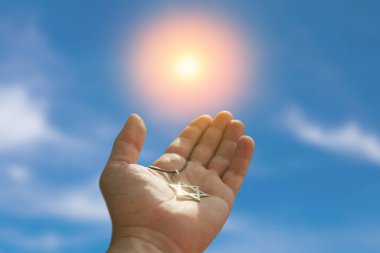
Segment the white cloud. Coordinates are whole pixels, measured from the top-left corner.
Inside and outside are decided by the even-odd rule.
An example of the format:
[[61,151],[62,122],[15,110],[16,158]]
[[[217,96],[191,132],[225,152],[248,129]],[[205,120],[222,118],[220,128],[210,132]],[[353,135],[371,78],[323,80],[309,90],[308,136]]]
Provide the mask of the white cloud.
[[300,139],[311,144],[336,152],[349,155],[360,157],[380,165],[380,140],[377,136],[362,129],[357,123],[351,122],[346,123],[339,127],[333,128],[328,128],[314,122],[309,121],[302,113],[299,109],[294,109],[294,108],[286,113],[286,122],[293,133]]
[[106,206],[104,201],[101,196],[98,186],[97,181],[94,183],[90,183],[81,187],[73,189],[67,189],[57,194],[57,196],[50,196],[46,195],[40,198],[40,206],[44,209],[46,214],[53,216],[61,217],[69,219],[85,221],[93,221],[106,222],[110,220]]
[[82,184],[78,186],[62,187],[50,186],[41,182],[33,175],[33,171],[29,168],[15,164],[5,167],[5,170],[0,170],[0,185],[3,187],[0,195],[0,208],[1,212],[11,213],[16,216],[25,217],[35,216],[36,217],[49,217],[86,222],[97,222],[104,223],[109,222],[109,217],[107,209],[99,190],[97,180]]
[[57,187],[54,185],[48,185],[38,180],[37,176],[33,174],[33,170],[25,166],[17,164],[12,164],[0,169],[0,183],[1,187],[0,202],[0,215],[9,214],[16,218],[29,219],[40,218],[44,219],[49,218],[55,218],[61,221],[72,221],[76,224],[79,223],[93,227],[102,228],[94,231],[83,228],[83,231],[78,231],[74,234],[67,234],[57,231],[45,230],[32,231],[28,229],[17,227],[21,224],[15,224],[10,227],[0,227],[0,244],[26,252],[63,252],[65,248],[82,246],[90,243],[100,238],[104,239],[105,233],[108,237],[110,220],[106,206],[101,196],[96,180],[76,186],[67,187]]
[[69,72],[62,55],[53,48],[44,34],[37,25],[36,18],[26,17],[16,17],[11,15],[0,17],[0,135],[0,153],[7,153],[15,151],[19,154],[21,150],[31,152],[36,144],[47,143],[53,143],[57,147],[85,151],[90,151],[91,146],[81,138],[71,138],[60,131],[50,121],[48,117],[48,97],[53,93],[52,88],[56,87],[66,81],[66,77],[56,73]]
[[[10,227],[4,226],[0,227],[0,243],[1,247],[8,247],[13,249],[13,252],[47,252],[51,253],[56,252],[69,252],[69,249],[81,247],[88,245],[99,239],[104,239],[104,233],[99,233],[99,225],[96,230],[78,229],[79,231],[66,233],[61,231],[40,229],[34,230],[18,228],[17,225]],[[107,236],[111,232],[103,229],[100,231],[106,232]]]
[[32,18],[8,16],[4,16],[0,18],[0,51],[2,56],[0,59],[0,82],[19,82],[27,84],[30,87],[39,88],[39,92],[43,92],[56,83],[57,79],[53,77],[54,69],[60,67],[62,70],[62,56],[57,53],[50,45],[48,41],[37,25],[36,19]]
[[[54,155],[60,156],[57,159],[67,159],[67,155],[78,155],[78,149],[82,159],[86,152],[94,150],[94,144],[90,145],[84,139],[71,137],[54,126],[48,116],[48,97],[51,93],[51,88],[62,82],[65,78],[56,74],[59,67],[60,72],[66,70],[61,57],[50,45],[47,38],[40,30],[36,24],[35,19],[11,17],[0,17],[0,154],[10,154],[29,153],[34,151],[43,151],[43,154],[37,152],[35,157],[48,154],[47,161],[55,159]],[[109,217],[105,205],[97,188],[97,183],[86,184],[73,188],[61,188],[54,186],[49,186],[35,178],[30,168],[12,162],[12,155],[6,158],[11,165],[0,162],[0,183],[1,187],[0,200],[0,212],[6,212],[22,216],[45,216],[72,219],[104,221]]]
[[6,244],[13,245],[28,251],[36,251],[53,252],[62,245],[62,238],[55,233],[51,232],[46,232],[41,234],[35,235],[31,235],[20,232],[13,228],[0,228],[0,243],[2,240],[2,244]]
[[23,166],[15,164],[11,164],[13,165],[7,166],[6,171],[10,180],[16,183],[25,183],[29,181],[31,177],[31,176],[27,168]]
[[328,252],[341,252],[346,249],[352,247],[370,250],[377,252],[380,248],[379,238],[380,234],[380,230],[377,224],[344,225],[325,227],[318,227],[298,226],[294,224],[287,225],[277,224],[259,217],[245,214],[233,213],[217,238],[218,242],[210,245],[206,252],[209,253],[225,253],[229,252],[240,253],[254,252],[287,253],[291,252],[296,253],[302,253],[307,252],[311,253]]
[[35,98],[24,88],[20,86],[11,85],[11,86],[0,87],[0,152],[6,150],[10,150],[31,145],[43,141],[48,141],[60,139],[61,135],[49,124],[42,102]]
[[57,78],[55,69],[63,69],[62,58],[50,45],[43,33],[39,30],[35,18],[18,18],[11,16],[0,17],[0,52],[2,56],[0,59],[0,152],[18,150],[39,143],[49,141],[58,141],[63,144],[69,142],[49,122],[46,109],[47,103],[45,98],[50,89],[60,82],[61,77]]
[[14,153],[16,154],[33,152],[35,147],[40,147],[41,144],[53,144],[48,147],[63,150],[61,149],[69,150],[74,154],[73,150],[83,153],[94,151],[94,145],[90,145],[88,140],[73,137],[61,131],[50,122],[46,108],[48,103],[42,98],[38,96],[24,85],[14,84],[5,85],[0,82],[0,153]]

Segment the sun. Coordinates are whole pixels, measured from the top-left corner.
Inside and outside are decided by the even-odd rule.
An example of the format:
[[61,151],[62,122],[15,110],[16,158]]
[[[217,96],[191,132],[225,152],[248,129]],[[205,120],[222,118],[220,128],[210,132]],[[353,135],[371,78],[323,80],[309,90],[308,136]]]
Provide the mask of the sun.
[[188,54],[184,54],[186,55],[180,55],[176,60],[174,63],[174,73],[180,80],[187,81],[195,80],[196,78],[200,76],[202,68],[201,63],[199,58],[194,55]]
[[183,118],[199,113],[211,112],[226,109],[232,109],[236,105],[241,104],[247,94],[245,86],[249,84],[248,79],[254,71],[254,66],[248,58],[250,54],[248,50],[251,46],[240,31],[229,18],[207,12],[187,11],[168,13],[161,13],[153,16],[140,26],[136,27],[135,33],[129,36],[129,45],[124,55],[125,59],[125,67],[122,74],[125,75],[128,92],[133,92],[137,104],[143,101],[144,108],[155,115],[167,116],[174,119]]

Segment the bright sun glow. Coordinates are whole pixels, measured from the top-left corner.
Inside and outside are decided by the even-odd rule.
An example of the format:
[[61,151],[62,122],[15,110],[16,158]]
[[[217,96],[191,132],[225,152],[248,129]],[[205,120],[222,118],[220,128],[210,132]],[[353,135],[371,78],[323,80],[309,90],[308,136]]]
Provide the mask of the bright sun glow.
[[238,28],[228,23],[226,18],[203,12],[178,11],[174,13],[167,13],[152,17],[136,30],[136,34],[130,35],[128,39],[135,38],[132,42],[128,41],[130,46],[127,50],[125,57],[127,65],[123,70],[127,79],[129,91],[133,93],[137,103],[141,103],[147,111],[158,117],[167,116],[174,119],[196,114],[213,113],[219,110],[232,109],[236,104],[240,104],[248,93],[245,85],[249,83],[247,78],[254,72],[254,67],[248,58],[250,46],[243,40]]
[[199,76],[201,69],[201,64],[199,59],[198,58],[191,55],[186,55],[179,57],[177,61],[175,63],[175,67],[174,69],[179,78],[186,81],[187,80],[193,80]]

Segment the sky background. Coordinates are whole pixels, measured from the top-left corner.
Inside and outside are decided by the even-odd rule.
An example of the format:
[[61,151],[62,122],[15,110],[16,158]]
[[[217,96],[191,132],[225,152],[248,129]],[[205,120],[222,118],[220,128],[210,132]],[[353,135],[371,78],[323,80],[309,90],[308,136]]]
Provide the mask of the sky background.
[[149,133],[139,162],[146,165],[155,160],[192,117],[188,116],[175,120],[152,115],[148,101],[141,101],[128,89],[134,85],[120,77],[120,56],[124,46],[133,41],[132,32],[153,14],[168,11],[200,10],[220,15],[237,26],[255,51],[254,62],[250,70],[256,76],[246,82],[245,91],[249,98],[238,100],[233,107],[226,106],[202,112],[214,115],[217,110],[231,109],[236,117],[245,122],[248,134],[254,137],[256,144],[255,156],[230,218],[222,231],[206,251],[207,253],[242,252],[280,253],[284,252],[365,253],[380,252],[380,132],[379,101],[380,31],[380,1],[142,1],[21,1],[0,1],[0,253],[45,252],[105,252],[111,236],[110,221],[98,187],[98,178],[107,159],[113,140],[130,113],[139,113],[146,122]]

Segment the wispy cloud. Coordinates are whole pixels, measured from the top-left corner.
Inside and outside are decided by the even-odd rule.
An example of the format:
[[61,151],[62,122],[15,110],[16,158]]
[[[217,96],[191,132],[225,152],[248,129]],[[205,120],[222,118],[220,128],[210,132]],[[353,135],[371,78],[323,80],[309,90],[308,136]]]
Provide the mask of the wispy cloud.
[[79,150],[91,150],[91,146],[84,140],[72,137],[60,130],[50,122],[47,110],[47,103],[44,99],[37,96],[23,85],[14,84],[6,85],[0,83],[0,153],[20,152],[37,146],[41,144],[46,144],[50,143],[59,148]]
[[58,188],[53,186],[49,186],[40,182],[33,174],[31,169],[25,166],[16,164],[7,165],[4,170],[0,170],[0,185],[2,185],[2,192],[0,195],[0,208],[1,212],[12,213],[13,215],[29,217],[31,216],[40,217],[65,218],[63,219],[85,222],[97,222],[104,223],[109,221],[108,213],[104,202],[98,189],[97,180],[84,183],[79,186]]
[[48,101],[47,96],[51,89],[59,84],[63,78],[56,75],[58,67],[65,70],[61,55],[51,47],[47,39],[37,26],[35,18],[18,18],[5,16],[0,18],[0,52],[1,56],[0,61],[0,153],[12,151],[27,147],[27,148],[43,142],[54,142],[66,146],[79,146],[83,147],[84,143],[80,143],[70,138],[57,129],[48,119]]
[[347,122],[338,127],[331,128],[323,126],[321,124],[308,120],[300,110],[296,108],[293,108],[286,113],[285,120],[291,131],[300,139],[314,145],[328,150],[362,158],[380,165],[380,139],[374,134],[367,131],[360,127],[358,123],[354,122]]
[[[98,232],[97,229],[89,230],[84,230],[80,229],[74,232],[65,233],[49,229],[37,229],[43,231],[31,231],[28,229],[23,229],[16,226],[12,227],[2,226],[0,229],[0,253],[3,249],[12,248],[11,252],[47,252],[51,253],[66,252],[71,252],[70,248],[78,251],[78,248],[88,245],[100,239],[103,239],[103,234]],[[97,228],[102,228],[106,233],[110,233],[103,227],[98,226]]]
[[61,134],[51,126],[47,119],[47,116],[41,101],[31,95],[23,86],[11,85],[0,87],[0,151],[11,150],[37,143],[43,141],[50,141],[62,138]]
[[57,72],[53,70],[59,67],[63,68],[62,56],[52,47],[46,37],[39,29],[35,18],[18,17],[8,16],[2,16],[0,19],[0,50],[1,54],[0,63],[0,82],[6,83],[13,82],[24,83],[30,87],[37,88],[39,92],[46,90],[50,87],[54,86],[57,80],[52,76]]
[[15,183],[24,183],[28,182],[31,178],[31,176],[29,172],[27,167],[21,165],[13,164],[6,167],[5,173],[8,174],[5,176],[9,177],[9,180]]
[[60,247],[61,247],[63,242],[61,237],[57,234],[52,232],[46,232],[41,234],[37,234],[32,235],[21,232],[13,228],[4,228],[4,227],[0,229],[0,241],[4,245],[9,245],[16,246],[20,249],[27,250],[28,252],[32,251],[53,252]]
[[62,218],[88,220],[108,220],[108,215],[95,181],[75,187],[66,187],[48,186],[48,182],[43,179],[39,180],[33,174],[29,166],[20,165],[11,159],[13,154],[36,152],[36,157],[46,157],[46,146],[50,152],[47,161],[56,153],[61,157],[68,154],[77,155],[78,151],[82,155],[96,145],[88,145],[94,141],[84,141],[85,137],[75,138],[68,134],[63,127],[57,127],[52,121],[48,114],[51,105],[49,97],[51,88],[60,83],[61,76],[57,76],[55,71],[57,66],[61,67],[62,57],[51,46],[47,38],[36,25],[35,19],[8,17],[0,17],[0,155],[6,154],[7,158],[0,162],[0,183],[2,190],[0,194],[0,212],[10,212],[16,215],[44,215]]
[[220,253],[229,252],[243,253],[250,252],[301,253],[308,252],[312,253],[327,252],[341,252],[349,245],[358,249],[366,249],[374,252],[380,250],[380,242],[376,239],[380,235],[380,231],[377,224],[346,225],[337,227],[333,225],[319,228],[303,226],[298,226],[294,224],[287,225],[283,224],[276,224],[263,218],[245,214],[234,213],[229,219],[218,238],[219,242],[211,245],[206,252],[211,253],[216,252]]
[[[7,249],[7,247],[17,250],[17,252],[64,252],[71,247],[75,248],[90,244],[95,240],[103,239],[109,232],[109,223],[110,221],[106,207],[98,188],[97,180],[88,181],[76,186],[57,187],[54,185],[50,185],[40,180],[30,167],[20,164],[10,164],[7,166],[0,167],[0,184],[2,190],[0,196],[0,216],[7,215],[23,219],[55,219],[60,223],[70,221],[74,224],[81,224],[82,230],[74,233],[66,233],[59,228],[52,228],[33,230],[32,231],[22,224],[16,223],[11,226],[4,226],[0,227],[0,253],[3,248]],[[89,229],[96,227],[96,230]]]
[[52,196],[46,194],[39,198],[39,206],[46,210],[45,213],[52,216],[62,217],[68,219],[84,221],[88,221],[109,222],[109,216],[105,204],[98,189],[97,179],[92,182],[88,183],[83,186],[70,189],[61,190],[56,196]]

